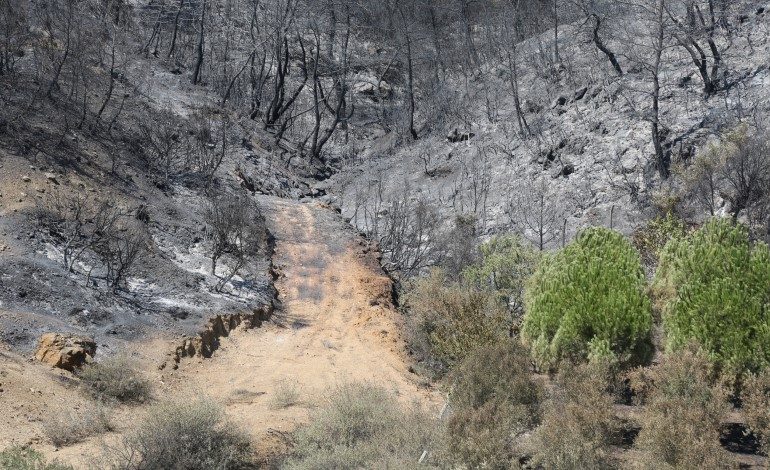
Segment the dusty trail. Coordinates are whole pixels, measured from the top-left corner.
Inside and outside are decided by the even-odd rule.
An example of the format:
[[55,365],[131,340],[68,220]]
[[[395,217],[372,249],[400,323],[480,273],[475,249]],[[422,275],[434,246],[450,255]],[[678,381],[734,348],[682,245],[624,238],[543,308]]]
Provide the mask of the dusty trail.
[[[261,197],[260,202],[276,241],[274,263],[280,274],[276,282],[280,303],[272,319],[261,327],[248,330],[238,329],[222,339],[212,358],[184,358],[176,370],[158,368],[179,341],[164,337],[150,338],[129,351],[156,386],[155,394],[158,399],[193,399],[198,396],[207,396],[224,405],[233,422],[251,434],[258,450],[268,456],[283,449],[283,434],[306,422],[312,409],[321,404],[337,386],[351,382],[371,382],[390,390],[406,403],[419,402],[435,411],[443,403],[439,394],[420,385],[418,377],[409,372],[399,315],[390,303],[391,284],[380,268],[376,254],[334,211],[314,203],[303,203],[271,197]],[[0,438],[0,449],[16,444],[31,445],[51,458],[58,458],[79,468],[90,468],[103,452],[103,441],[113,444],[146,412],[146,407],[118,406],[111,411],[116,432],[91,437],[82,442],[56,450],[43,435],[42,426],[57,409],[82,409],[89,401],[70,374],[13,354],[0,345],[0,411],[6,431]],[[279,408],[275,403],[282,388],[294,389],[298,395],[298,403]]]
[[[368,381],[385,387],[406,401],[419,401],[430,406],[439,402],[436,395],[420,387],[416,376],[408,372],[398,314],[390,303],[391,282],[380,268],[375,253],[370,251],[363,239],[353,232],[334,212],[315,203],[301,203],[264,196],[260,201],[276,241],[274,263],[280,274],[276,284],[281,304],[273,320],[259,329],[240,331],[222,340],[221,346],[211,359],[183,362],[167,385],[170,391],[184,389],[202,392],[226,404],[229,416],[255,435],[257,442],[272,445],[266,435],[276,436],[275,431],[289,431],[307,419],[309,410],[320,403],[339,385],[350,382]],[[285,408],[276,408],[276,390],[283,384],[298,391],[300,404]]]

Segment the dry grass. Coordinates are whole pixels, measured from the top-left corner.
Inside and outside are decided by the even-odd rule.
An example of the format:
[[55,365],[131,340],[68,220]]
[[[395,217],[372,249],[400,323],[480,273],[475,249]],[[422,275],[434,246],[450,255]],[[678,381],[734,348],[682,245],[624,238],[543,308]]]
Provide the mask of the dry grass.
[[62,447],[79,442],[89,437],[113,430],[106,408],[102,404],[89,404],[74,408],[62,408],[51,413],[43,424],[43,432],[55,447]]
[[610,384],[608,368],[604,365],[590,364],[572,367],[564,363],[550,399],[546,402],[542,425],[535,431],[532,445],[533,463],[537,467],[559,470],[567,470],[587,468],[596,469],[614,468],[615,464],[612,454],[611,446],[617,441],[620,429],[613,413],[614,398],[608,391]]
[[540,421],[540,401],[543,395],[542,387],[532,381],[530,361],[525,349],[513,340],[501,342],[480,348],[472,354],[451,373],[455,385],[449,398],[453,413],[448,422],[448,449],[456,463],[472,468],[508,468],[518,460],[520,453],[512,439],[533,428]]
[[271,408],[275,410],[288,408],[300,404],[301,400],[300,401],[301,396],[298,384],[293,381],[282,381],[277,384],[273,390],[269,403]]
[[283,467],[290,470],[381,468],[416,468],[418,460],[424,451],[429,450],[429,455],[421,467],[428,468],[445,468],[438,463],[442,455],[443,441],[438,424],[420,410],[402,407],[389,392],[375,386],[355,384],[341,387],[332,396],[327,404],[316,411],[310,424],[296,434],[296,443],[290,456]]
[[0,468],[7,470],[73,470],[73,467],[59,462],[55,460],[52,462],[47,462],[40,453],[32,449],[26,448],[19,446],[15,446],[6,449],[0,452]]
[[115,400],[126,403],[143,403],[150,399],[152,388],[150,382],[137,371],[133,360],[125,356],[116,356],[97,363],[86,365],[79,374],[82,383],[89,392],[102,399]]
[[234,428],[225,418],[223,409],[207,399],[160,403],[150,407],[144,419],[132,430],[125,435],[120,445],[105,450],[111,468],[128,470],[149,469],[177,469],[194,470],[225,469],[232,470],[256,468],[248,439],[245,434]]
[[748,427],[759,439],[763,450],[767,454],[770,449],[770,371],[766,370],[757,375],[750,375],[745,381],[741,397]]
[[634,467],[646,469],[673,468],[731,468],[729,456],[720,443],[720,425],[730,408],[727,390],[711,379],[712,366],[702,354],[692,348],[667,357],[658,365],[635,371],[630,375],[631,383],[643,407],[640,419],[642,428],[634,443],[634,448],[641,457]]

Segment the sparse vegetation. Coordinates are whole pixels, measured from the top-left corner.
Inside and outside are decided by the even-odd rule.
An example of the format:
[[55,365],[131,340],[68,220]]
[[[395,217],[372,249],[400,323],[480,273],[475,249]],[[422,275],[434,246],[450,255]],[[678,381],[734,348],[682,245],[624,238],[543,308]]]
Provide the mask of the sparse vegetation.
[[581,361],[592,358],[614,359],[622,363],[641,363],[648,359],[652,351],[651,335],[652,319],[650,303],[645,293],[645,279],[638,254],[627,240],[620,234],[604,228],[592,228],[581,233],[574,242],[556,253],[544,258],[528,285],[525,296],[527,313],[522,328],[522,337],[529,346],[539,367],[546,369],[554,368],[562,359]]
[[[62,252],[64,266],[71,272],[75,272],[77,264],[88,254],[96,255],[103,265],[105,270],[104,277],[108,285],[114,289],[123,288],[127,278],[149,246],[149,238],[144,225],[134,218],[130,217],[128,212],[113,203],[99,200],[84,192],[68,193],[62,190],[55,190],[46,194],[37,208],[39,225],[51,240]],[[85,273],[91,279],[93,269]]]
[[411,346],[431,368],[435,372],[440,374],[450,366],[456,364],[477,347],[493,342],[506,334],[504,326],[506,314],[505,309],[496,293],[479,289],[457,282],[449,282],[442,270],[433,270],[429,276],[416,280],[406,297]]
[[76,264],[82,257],[87,250],[91,250],[103,241],[113,228],[121,216],[121,212],[104,201],[99,201],[89,194],[84,192],[79,192],[68,193],[62,190],[54,190],[45,194],[38,206],[37,213],[40,226],[60,248],[63,256],[62,260],[64,265],[69,271],[73,271]]
[[86,390],[100,398],[129,403],[140,403],[148,401],[151,397],[152,389],[150,382],[137,370],[135,364],[129,357],[120,355],[109,358],[102,361],[86,365],[78,374]]
[[720,445],[720,426],[730,408],[727,390],[714,382],[713,368],[706,357],[693,346],[669,356],[660,364],[649,368],[637,370],[630,374],[632,386],[639,401],[644,405],[640,419],[642,428],[634,443],[634,448],[642,454],[638,467],[650,469],[671,468],[731,468],[727,452]]
[[758,438],[763,451],[767,454],[770,449],[770,369],[766,369],[758,374],[752,374],[746,377],[743,387],[741,398],[744,412],[749,430]]
[[709,221],[700,229],[685,238],[672,240],[665,246],[653,284],[653,292],[663,315],[667,349],[673,352],[685,347],[694,340],[725,373],[735,375],[764,369],[770,360],[770,331],[767,327],[770,277],[770,251],[764,243],[751,243],[746,227],[726,219],[715,218]]
[[[353,384],[340,387],[331,395],[327,404],[316,411],[310,424],[297,433],[295,446],[283,468],[292,470],[342,468],[440,468],[442,439],[439,426],[421,410],[404,408],[392,395],[383,389],[370,385]],[[419,463],[422,453],[427,451],[428,456]]]
[[[618,454],[640,456],[632,465],[644,468],[720,468],[728,462],[717,438],[731,398],[749,426],[770,452],[770,248],[756,240],[770,241],[770,143],[765,116],[770,112],[768,0],[46,0],[1,0],[0,5],[0,293],[2,342],[28,348],[35,332],[54,326],[82,330],[110,347],[152,327],[187,334],[207,311],[236,312],[207,323],[202,344],[186,337],[169,357],[208,356],[220,335],[262,323],[272,310],[256,304],[283,300],[295,347],[316,347],[306,357],[349,355],[352,341],[380,340],[395,358],[404,334],[423,381],[437,379],[436,395],[453,386],[446,424],[375,386],[342,386],[296,436],[286,468],[403,468],[498,469],[525,466],[548,469],[619,467]],[[113,467],[128,469],[235,469],[256,467],[248,440],[211,401],[157,404],[114,450]],[[146,403],[154,389],[128,357],[118,357],[87,365],[74,379],[99,402]],[[58,447],[110,429],[102,407],[65,410],[41,421],[46,437]],[[292,382],[281,382],[271,391],[244,379],[227,396],[233,403],[267,405],[274,416],[313,402]],[[616,377],[622,375],[633,389],[642,431],[620,450]],[[407,332],[393,328],[387,282],[374,261],[380,253],[402,296]],[[0,467],[58,469],[32,450],[15,447],[0,453]],[[331,367],[377,367],[383,380],[402,370],[372,347],[361,360],[330,361]],[[310,309],[346,309],[340,324],[301,318]],[[276,261],[257,199],[283,236]],[[320,212],[331,207],[367,236],[365,242],[342,232],[338,215]],[[663,362],[625,375],[627,369],[647,365],[656,352]]]
[[19,446],[14,446],[6,449],[0,452],[0,468],[7,470],[73,470],[73,467],[55,461],[50,463],[46,461],[40,453],[32,449]]
[[768,202],[768,192],[770,188],[770,177],[769,142],[767,136],[758,131],[754,131],[744,123],[725,133],[720,143],[710,145],[698,155],[693,164],[683,172],[684,191],[693,197],[699,208],[714,216],[724,203],[734,222],[738,220],[739,216],[746,215],[749,220],[763,226]]
[[493,238],[479,247],[481,256],[478,262],[465,268],[463,272],[463,279],[480,289],[492,291],[499,296],[502,302],[507,308],[509,314],[507,319],[509,335],[513,336],[518,330],[524,313],[524,291],[527,279],[533,274],[539,257],[535,250],[519,237],[514,235],[501,235]]
[[536,429],[533,440],[530,444],[534,465],[549,469],[564,470],[589,468],[594,469],[608,469],[617,467],[610,447],[617,443],[621,429],[613,411],[614,398],[607,390],[611,389],[609,364],[597,361],[576,366],[566,362],[560,370],[556,384],[544,406],[542,425]]
[[61,408],[48,414],[43,424],[44,433],[54,446],[61,447],[79,442],[93,435],[98,435],[113,429],[107,411],[103,405],[89,403],[76,407]]
[[249,199],[221,194],[216,194],[211,199],[205,213],[205,220],[210,230],[211,248],[211,275],[217,275],[217,263],[223,256],[227,255],[229,264],[225,273],[220,277],[216,287],[218,292],[254,258],[263,247],[264,237],[264,221],[259,211]]
[[531,430],[540,420],[540,403],[544,393],[541,385],[533,381],[527,351],[514,340],[505,340],[481,347],[465,358],[451,373],[453,385],[449,400],[452,410],[448,423],[448,449],[454,461],[468,468],[511,468],[523,453],[523,449],[515,443],[524,432]]
[[653,266],[657,264],[661,252],[665,246],[670,240],[680,238],[685,236],[687,229],[683,221],[671,212],[669,212],[664,216],[660,216],[655,218],[650,221],[642,228],[633,233],[632,240],[633,244],[640,253],[644,262],[645,266]]
[[297,383],[292,381],[281,381],[272,389],[270,401],[270,406],[274,409],[281,409],[294,406],[300,403],[300,392]]
[[143,420],[132,430],[125,434],[120,444],[106,449],[106,457],[111,464],[112,468],[128,470],[151,469],[176,469],[199,470],[219,469],[226,470],[237,470],[257,468],[248,438],[226,421],[223,410],[217,405],[207,399],[199,399],[190,401],[164,402],[151,406]]

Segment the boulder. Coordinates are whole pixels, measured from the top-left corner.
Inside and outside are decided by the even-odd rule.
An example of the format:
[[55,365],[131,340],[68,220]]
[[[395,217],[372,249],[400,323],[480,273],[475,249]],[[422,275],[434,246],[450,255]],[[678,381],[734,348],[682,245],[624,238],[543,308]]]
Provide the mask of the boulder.
[[568,177],[575,172],[575,168],[574,164],[567,162],[562,167],[557,176],[560,176],[566,178]]
[[459,132],[456,128],[447,135],[447,140],[452,143],[455,143],[467,141],[476,136],[473,132]]
[[41,336],[35,355],[35,359],[52,366],[71,371],[83,365],[92,359],[95,354],[97,346],[93,339],[85,337],[80,337],[67,334],[51,333],[46,333]]
[[556,108],[562,106],[564,106],[568,101],[566,97],[564,96],[559,96],[554,100],[552,104],[552,108]]

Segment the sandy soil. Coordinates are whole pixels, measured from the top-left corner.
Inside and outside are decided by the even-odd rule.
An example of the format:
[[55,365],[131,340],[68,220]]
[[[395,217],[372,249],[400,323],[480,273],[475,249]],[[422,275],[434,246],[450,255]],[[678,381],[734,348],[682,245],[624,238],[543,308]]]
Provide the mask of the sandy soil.
[[[280,433],[290,431],[307,419],[311,409],[319,404],[342,383],[366,381],[386,387],[405,401],[418,401],[433,407],[440,401],[435,393],[421,387],[416,376],[408,371],[398,314],[390,303],[391,282],[380,269],[374,252],[331,211],[314,203],[299,203],[266,197],[262,202],[271,230],[277,239],[274,263],[281,274],[276,284],[281,304],[275,319],[260,329],[238,332],[225,340],[211,359],[183,362],[168,384],[169,392],[181,389],[207,394],[224,403],[235,422],[250,431],[263,449],[280,443]],[[288,388],[298,392],[300,403],[280,409],[275,402],[282,399],[279,390]]]

